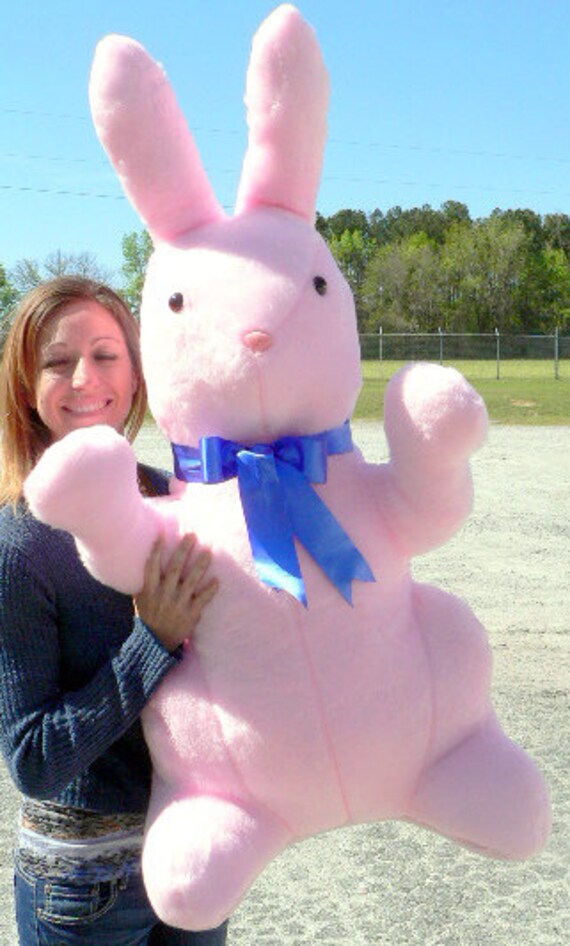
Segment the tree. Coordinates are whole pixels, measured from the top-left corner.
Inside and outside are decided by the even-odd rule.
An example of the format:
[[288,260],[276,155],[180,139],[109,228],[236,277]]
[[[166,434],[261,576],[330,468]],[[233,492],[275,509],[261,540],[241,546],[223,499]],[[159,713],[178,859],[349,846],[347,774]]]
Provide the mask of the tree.
[[100,265],[93,253],[85,252],[74,254],[64,253],[60,249],[48,254],[43,263],[27,258],[18,261],[11,272],[12,281],[18,292],[22,294],[30,290],[45,280],[54,278],[61,275],[77,275],[86,277],[105,284],[113,284],[113,276],[111,272]]
[[441,323],[441,283],[438,247],[425,233],[421,232],[381,247],[370,262],[364,283],[364,298],[367,315],[367,330],[376,332],[381,325],[385,330],[410,331],[434,331]]
[[560,248],[547,248],[543,254],[543,261],[545,276],[545,284],[541,299],[541,310],[538,327],[550,333],[555,326],[564,331],[570,326],[570,267],[565,252]]
[[18,261],[15,265],[11,272],[11,278],[19,294],[23,294],[32,289],[42,281],[42,276],[39,264],[34,260],[26,258]]
[[353,232],[359,230],[366,237],[369,233],[369,223],[368,218],[365,212],[360,210],[346,209],[342,209],[327,219],[327,223],[330,234],[340,238],[345,231]]
[[450,322],[463,331],[491,332],[497,327],[503,331],[513,330],[519,325],[521,304],[527,284],[529,253],[529,239],[522,224],[497,214],[472,226],[458,225],[448,231],[443,252],[443,265],[446,272],[447,302],[451,315]]
[[456,201],[450,200],[443,203],[441,208],[441,212],[444,218],[446,229],[455,224],[471,224],[471,218],[467,205]]
[[153,244],[148,231],[144,230],[138,232],[134,231],[125,235],[122,241],[122,251],[124,260],[121,271],[125,281],[121,288],[121,292],[132,311],[138,316],[140,312],[141,298],[148,260],[153,250]]
[[554,324],[563,327],[568,324],[570,267],[570,216],[562,214],[541,215],[529,209],[494,210],[489,217],[473,221],[466,205],[456,201],[446,201],[438,211],[427,205],[404,210],[398,205],[384,212],[377,208],[368,215],[359,210],[345,209],[327,218],[317,215],[317,228],[330,245],[353,290],[356,299],[360,330],[376,332],[380,323],[387,330],[433,330],[438,327],[461,332],[492,332],[498,326],[504,331],[551,331]]
[[0,347],[2,349],[9,322],[9,314],[12,308],[17,301],[18,297],[18,292],[7,276],[4,266],[0,263]]
[[18,297],[17,289],[9,279],[4,266],[0,263],[0,315],[3,317],[6,312],[11,309]]
[[562,249],[568,258],[570,258],[570,216],[564,214],[558,213],[556,214],[547,214],[544,219],[543,230],[546,243],[554,249]]
[[377,248],[375,241],[365,235],[358,229],[350,230],[346,229],[339,237],[333,233],[329,241],[329,246],[353,293],[357,315],[359,330],[364,332],[365,326],[365,311],[363,307],[363,292],[365,275],[369,263]]

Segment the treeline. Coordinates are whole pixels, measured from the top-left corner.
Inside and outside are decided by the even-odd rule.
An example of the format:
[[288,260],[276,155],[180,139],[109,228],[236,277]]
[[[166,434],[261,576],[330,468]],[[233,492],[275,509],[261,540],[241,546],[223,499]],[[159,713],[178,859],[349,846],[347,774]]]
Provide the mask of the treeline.
[[429,331],[484,332],[551,333],[556,326],[563,331],[570,327],[570,216],[563,214],[540,215],[530,210],[495,210],[488,218],[472,219],[465,204],[449,201],[437,210],[428,205],[407,210],[395,206],[386,213],[343,210],[330,217],[318,216],[317,227],[329,244],[355,295],[360,332],[377,332],[380,326],[386,331]]
[[[377,209],[370,213],[346,208],[328,217],[317,215],[317,227],[330,246],[354,293],[360,332],[403,331],[493,332],[498,327],[502,333],[552,333],[557,326],[562,332],[570,330],[570,216],[563,214],[540,215],[530,210],[495,210],[488,218],[472,219],[466,205],[450,200],[436,210],[429,205],[405,210],[396,206],[385,213]],[[43,279],[64,272],[80,272],[113,284],[137,313],[147,261],[153,246],[145,230],[126,234],[122,240],[123,263],[119,274],[106,273],[91,254],[52,253],[42,265],[32,260],[21,260],[10,273],[0,263],[0,316],[8,311],[21,294]]]

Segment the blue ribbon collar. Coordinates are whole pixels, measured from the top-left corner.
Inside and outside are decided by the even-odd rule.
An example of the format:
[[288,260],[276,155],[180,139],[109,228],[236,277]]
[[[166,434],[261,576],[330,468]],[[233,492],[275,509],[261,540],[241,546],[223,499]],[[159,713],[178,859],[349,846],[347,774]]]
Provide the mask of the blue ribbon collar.
[[351,452],[354,447],[348,420],[343,426],[314,435],[284,437],[272,443],[249,446],[219,437],[203,437],[198,448],[172,444],[175,475],[181,481],[208,484],[219,483],[237,476],[255,566],[261,580],[269,586],[288,591],[307,607],[306,591],[295,547],[295,538],[302,544],[347,602],[352,605],[352,580],[374,582],[375,578],[365,559],[310,484],[327,482],[327,456]]

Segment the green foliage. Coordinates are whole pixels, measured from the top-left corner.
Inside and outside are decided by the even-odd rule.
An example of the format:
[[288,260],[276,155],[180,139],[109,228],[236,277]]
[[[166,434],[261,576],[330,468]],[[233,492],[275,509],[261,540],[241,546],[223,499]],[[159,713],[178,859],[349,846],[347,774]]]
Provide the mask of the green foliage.
[[351,230],[347,228],[339,235],[332,229],[328,242],[331,250],[351,288],[355,302],[359,331],[366,331],[365,309],[363,299],[363,290],[365,275],[368,267],[377,250],[377,245],[375,239],[358,229]]
[[496,210],[486,219],[472,220],[466,205],[448,200],[438,211],[427,205],[406,210],[396,206],[385,213],[377,209],[368,215],[358,210],[341,210],[328,218],[318,215],[317,227],[328,242],[355,295],[360,332],[376,333],[381,325],[384,331],[433,331],[440,327],[446,331],[477,332],[552,332],[556,325],[563,330],[568,327],[570,315],[570,217],[559,213],[542,217],[530,209]]
[[[422,331],[485,332],[552,333],[556,325],[563,331],[570,325],[570,217],[563,214],[540,215],[528,209],[494,210],[488,218],[473,220],[465,203],[446,201],[438,210],[426,205],[404,210],[396,205],[385,213],[378,208],[370,213],[348,208],[327,217],[317,213],[316,227],[330,247],[354,295],[360,333],[377,334],[380,327],[385,331]],[[123,239],[122,292],[133,311],[138,315],[147,262],[154,247],[147,231],[127,233]]]
[[18,294],[17,290],[9,278],[3,265],[0,263],[0,351],[2,350],[9,325],[9,316],[12,309],[18,298]]
[[9,278],[3,265],[0,263],[0,317],[2,317],[12,308],[18,297],[18,291]]
[[149,234],[146,230],[129,233],[124,236],[122,241],[123,263],[121,271],[125,281],[121,288],[121,292],[131,310],[138,317],[140,310],[142,292],[147,264],[154,247]]

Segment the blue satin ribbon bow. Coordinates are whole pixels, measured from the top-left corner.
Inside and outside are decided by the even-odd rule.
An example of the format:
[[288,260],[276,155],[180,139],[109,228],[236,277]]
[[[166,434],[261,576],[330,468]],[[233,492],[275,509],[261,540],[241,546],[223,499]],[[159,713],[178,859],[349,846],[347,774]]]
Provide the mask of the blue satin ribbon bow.
[[176,477],[184,482],[218,483],[237,476],[243,508],[256,570],[262,581],[272,587],[286,590],[307,607],[307,597],[294,542],[296,536],[348,603],[352,605],[352,580],[374,582],[375,578],[366,561],[310,484],[327,482],[327,456],[349,452],[353,449],[350,427],[347,421],[343,426],[316,435],[284,437],[272,443],[248,446],[218,437],[202,437],[198,448],[172,444]]

